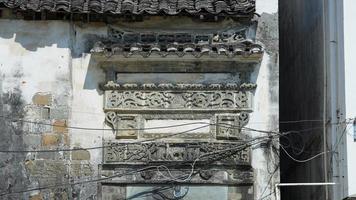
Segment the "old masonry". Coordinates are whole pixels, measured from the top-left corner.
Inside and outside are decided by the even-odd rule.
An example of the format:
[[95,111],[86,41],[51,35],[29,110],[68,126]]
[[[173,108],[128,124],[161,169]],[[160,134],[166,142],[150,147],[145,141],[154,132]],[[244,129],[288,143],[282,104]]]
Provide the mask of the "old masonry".
[[0,106],[2,111],[0,121],[0,147],[14,153],[0,153],[0,199],[101,199],[106,200],[129,199],[200,199],[227,200],[277,199],[273,186],[279,181],[278,128],[278,40],[277,13],[255,12],[261,0],[57,0],[28,1],[16,0],[0,0]]

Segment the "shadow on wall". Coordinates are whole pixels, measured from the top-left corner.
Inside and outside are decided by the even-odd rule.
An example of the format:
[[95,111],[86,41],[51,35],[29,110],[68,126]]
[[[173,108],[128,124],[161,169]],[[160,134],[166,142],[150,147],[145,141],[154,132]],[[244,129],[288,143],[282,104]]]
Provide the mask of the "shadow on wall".
[[91,90],[95,89],[99,95],[103,95],[103,90],[100,89],[100,84],[104,83],[106,79],[104,71],[99,65],[99,63],[94,60],[96,59],[90,58],[90,59],[85,77],[83,90],[84,89],[87,90]]
[[9,39],[13,38],[15,42],[19,44],[27,50],[32,51],[37,51],[38,49],[55,45],[59,48],[68,48],[70,39],[70,32],[69,23],[58,21],[34,21],[12,20],[0,20],[0,38]]
[[[12,20],[0,20],[0,44],[3,43],[1,39],[13,39],[13,41],[7,43],[4,41],[6,45],[19,44],[23,48],[29,51],[37,51],[41,48],[54,46],[57,48],[64,48],[71,49],[72,58],[77,58],[82,56],[82,53],[89,53],[94,43],[99,40],[103,40],[103,36],[97,36],[95,31],[92,31],[92,33],[83,34],[81,38],[78,38],[77,33],[77,29],[82,32],[81,26],[85,26],[78,23],[74,24],[64,21],[34,21]],[[10,47],[10,51],[13,50],[15,55],[17,50]],[[98,27],[104,27],[107,25],[99,24]],[[90,27],[94,30],[96,25],[94,27]]]

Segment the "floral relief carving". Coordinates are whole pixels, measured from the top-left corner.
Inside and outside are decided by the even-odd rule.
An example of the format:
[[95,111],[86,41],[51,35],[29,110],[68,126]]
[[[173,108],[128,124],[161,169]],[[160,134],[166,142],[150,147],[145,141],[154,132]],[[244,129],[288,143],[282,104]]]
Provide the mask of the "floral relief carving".
[[153,109],[223,109],[241,109],[249,107],[249,100],[247,92],[243,91],[123,91],[116,90],[112,91],[106,91],[106,109],[146,109],[148,110]]

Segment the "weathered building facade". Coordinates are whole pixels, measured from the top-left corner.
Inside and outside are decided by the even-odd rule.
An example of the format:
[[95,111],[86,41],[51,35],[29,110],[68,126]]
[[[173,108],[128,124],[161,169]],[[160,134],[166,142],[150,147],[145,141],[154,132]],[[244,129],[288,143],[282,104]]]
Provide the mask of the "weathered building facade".
[[277,13],[264,13],[269,7],[261,0],[220,1],[216,0],[149,1],[15,1],[0,0],[1,8],[0,28],[0,52],[1,130],[0,151],[1,167],[0,198],[9,199],[227,199],[275,199],[274,187],[279,180],[278,142],[273,138],[278,131],[278,30]]

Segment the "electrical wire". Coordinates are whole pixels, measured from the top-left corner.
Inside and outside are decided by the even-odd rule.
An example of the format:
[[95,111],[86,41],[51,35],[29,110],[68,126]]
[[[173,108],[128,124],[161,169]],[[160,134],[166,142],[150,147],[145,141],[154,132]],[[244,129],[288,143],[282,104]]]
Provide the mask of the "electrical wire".
[[[222,153],[228,151],[235,151],[246,149],[246,148],[257,144],[265,140],[259,141],[257,142],[252,144],[248,144],[249,142],[253,142],[259,139],[266,139],[270,140],[271,138],[271,136],[265,136],[263,137],[256,138],[249,140],[251,141],[244,143],[246,144],[238,145],[237,147],[221,150],[207,153],[200,156],[194,160],[191,166],[192,166],[191,173],[187,175],[187,176],[186,180],[190,178],[193,174],[194,172],[194,168],[197,162],[202,158],[206,156]],[[236,153],[238,152],[234,152]]]
[[[111,147],[113,146],[98,146],[96,147],[78,148],[62,149],[42,150],[0,150],[0,153],[30,153],[47,152],[76,151],[87,150],[102,149]],[[204,128],[210,125],[209,123],[208,125],[206,125],[187,130],[182,132],[170,134],[163,136],[155,138],[144,140],[132,142],[126,142],[126,144],[139,144],[147,142],[154,141],[161,139],[172,137],[190,132],[196,130]],[[311,128],[297,131],[289,131],[289,133],[287,134],[294,133],[298,133],[319,129],[323,128],[321,127],[313,127],[315,128]],[[278,132],[270,131],[263,131],[255,129],[250,129],[248,130],[253,131],[260,132],[270,134],[279,134]],[[239,129],[240,128],[235,126],[231,125],[229,126],[232,126],[227,128],[235,129]],[[220,123],[222,124],[220,125],[230,125],[228,124]],[[283,136],[283,135],[284,134],[280,135]]]
[[[70,151],[91,150],[96,149],[100,149],[112,147],[113,146],[99,146],[97,147],[79,148],[63,149],[43,150],[0,150],[0,153],[30,153],[47,152],[51,152]],[[204,128],[208,126],[210,126],[210,124],[208,124],[203,126],[202,126],[191,129],[184,131],[178,133],[170,134],[156,138],[132,142],[127,142],[127,144],[136,144],[153,141],[166,138],[172,137],[186,133]],[[228,125],[230,126],[232,125],[226,124],[222,124],[222,123],[218,125],[222,125],[224,126]],[[230,128],[234,129],[238,128],[239,130],[239,127],[227,127]],[[263,131],[265,133],[269,131]]]
[[[65,149],[41,150],[0,150],[0,153],[30,153],[47,152],[51,152],[70,151],[91,150],[96,149],[101,149],[105,148],[114,147],[111,145],[109,146],[103,146],[84,148]],[[205,125],[203,126],[202,126],[184,131],[177,133],[171,134],[156,138],[144,140],[132,142],[127,142],[124,144],[138,144],[146,142],[148,142],[175,136],[193,131],[207,127],[209,125]]]
[[276,193],[274,190],[273,192],[272,192],[261,198],[258,200],[263,200],[272,195]]
[[173,188],[173,186],[161,186],[161,187],[153,189],[140,192],[132,195],[128,197],[127,196],[127,200],[135,199],[138,198],[142,198],[151,196],[154,194],[148,195],[151,193],[153,193],[157,191],[163,191],[168,190]]
[[102,181],[109,180],[113,178],[120,177],[134,173],[136,173],[149,169],[155,168],[155,166],[151,166],[136,170],[132,170],[134,171],[118,174],[114,174],[114,175],[103,178],[94,179],[90,180],[82,181],[71,183],[64,183],[60,184],[43,186],[44,187],[31,188],[26,190],[7,192],[9,193],[1,193],[0,196],[4,196],[8,195],[17,194],[34,191],[38,190],[42,190],[47,189],[64,187],[69,186],[84,184],[88,184],[89,183]]
[[[120,177],[126,175],[139,172],[150,169],[154,169],[160,166],[150,166],[138,170],[134,170],[130,172],[122,174],[117,174],[107,177],[98,179],[83,181],[72,183],[67,183],[56,185],[52,185],[29,189],[26,190],[16,191],[8,193],[4,193],[0,194],[0,196],[3,196],[12,194],[23,193],[38,190],[48,189],[53,188],[62,187],[70,185],[70,186],[74,185],[83,184],[94,182],[97,182],[111,179],[116,177]],[[244,145],[238,145],[240,146],[234,148],[223,150],[212,152],[204,154],[204,157],[207,156],[215,154],[221,152],[226,151],[230,151],[233,149],[237,150],[238,148],[243,149],[244,149],[248,146]],[[188,177],[191,177],[194,173],[194,166],[201,156],[194,160],[194,161],[192,165],[192,169],[193,173],[190,173]],[[176,167],[177,166],[176,164],[172,165],[172,166]],[[255,140],[257,139],[252,139]]]
[[[119,177],[127,175],[134,173],[137,173],[145,170],[154,169],[163,166],[161,165],[159,166],[151,166],[147,167],[137,170],[133,170],[133,171],[121,174],[117,174],[107,177],[98,179],[94,179],[90,180],[77,182],[73,183],[68,183],[56,185],[52,185],[24,190],[5,193],[0,194],[0,196],[10,195],[15,194],[22,193],[39,190],[54,188],[69,186],[81,184],[85,184],[94,182],[98,182],[113,179],[111,178]],[[266,136],[252,139],[249,141],[255,143],[247,144],[243,144],[233,148],[216,151],[207,153],[200,156],[196,159],[194,161],[192,165],[192,171],[193,173],[190,173],[186,179],[190,178],[194,173],[194,168],[194,167],[198,160],[202,157],[210,156],[215,154],[227,151],[236,150],[234,151],[241,150],[242,150],[250,146],[255,145],[266,140],[266,139],[270,140],[274,137],[281,136],[278,134],[274,136]],[[265,139],[260,141],[255,142],[254,141],[258,140],[259,139]],[[177,165],[175,164],[171,166],[177,167]],[[169,169],[166,165],[165,167]],[[233,152],[236,153],[238,152]]]
[[261,197],[259,199],[261,200],[262,199],[264,194],[267,190],[267,189],[270,185],[271,181],[272,181],[273,177],[279,168],[279,164],[275,169],[274,171],[270,176],[267,184],[266,185],[266,186],[261,194]]
[[313,156],[307,159],[303,160],[299,160],[290,155],[286,149],[281,145],[280,146],[284,152],[285,152],[288,157],[289,157],[294,161],[300,163],[305,163],[310,161],[322,155],[332,152],[333,151],[320,152],[320,153]]
[[[135,170],[134,170],[130,172],[119,174],[114,174],[114,175],[103,178],[89,180],[76,182],[72,183],[66,183],[54,185],[50,185],[41,187],[33,188],[25,190],[8,192],[9,193],[1,193],[0,196],[3,196],[16,194],[34,191],[39,190],[49,189],[53,188],[57,188],[61,187],[77,185],[82,184],[86,184],[94,182],[98,182],[102,181],[109,180],[116,177],[120,177],[134,173],[136,173],[147,170],[152,169],[159,167],[160,166],[149,166],[141,169]],[[194,173],[194,164],[192,164],[193,174],[189,174],[189,176],[192,176]],[[178,166],[176,165],[178,164],[171,165],[175,167]],[[197,161],[193,162],[196,163],[196,162]],[[207,153],[210,154],[212,153]]]
[[[14,122],[18,121],[26,123],[42,125],[48,126],[65,128],[70,129],[84,130],[93,131],[120,131],[141,130],[145,130],[164,129],[173,128],[182,126],[195,125],[199,124],[216,125],[218,125],[214,123],[198,122],[184,123],[175,125],[161,126],[145,128],[125,128],[121,129],[107,128],[108,129],[102,128],[90,128],[86,127],[70,126],[57,125],[48,123],[33,121],[23,119],[19,118],[13,118],[9,116],[6,116],[0,115],[0,118],[2,118],[8,121],[12,121]],[[311,121],[309,122],[318,121],[316,120],[299,120],[295,121],[286,121],[286,123],[288,122],[292,123],[305,122]],[[234,127],[244,128],[250,130],[258,131],[263,132],[263,130],[259,130],[240,126],[236,126]],[[347,121],[338,123],[339,124],[348,123],[352,123],[350,122],[345,122]],[[278,123],[282,123],[284,122],[280,122]],[[224,123],[219,123],[222,124]]]
[[[238,150],[242,150],[250,146],[255,145],[264,141],[270,140],[276,137],[284,136],[285,135],[298,132],[304,131],[306,130],[302,130],[300,131],[291,131],[284,133],[276,133],[268,131],[262,131],[265,133],[275,134],[274,135],[266,136],[255,138],[244,144],[233,148],[221,150],[220,151],[210,152],[206,154],[204,154],[195,159],[192,165],[191,164],[192,168],[191,173],[187,176],[186,180],[191,177],[194,173],[194,168],[198,160],[204,157],[209,156],[228,151]],[[91,180],[79,182],[62,184],[62,185],[51,186],[47,186],[36,188],[26,190],[0,194],[0,196],[3,196],[9,194],[13,194],[27,192],[37,190],[47,189],[49,188],[70,185],[74,185],[101,181],[110,179],[118,176],[119,175],[115,175],[115,176],[98,179]],[[289,155],[287,151],[281,145],[281,147],[291,158],[297,162],[307,162],[323,154],[325,153],[323,152],[308,159],[304,160],[298,160]],[[147,168],[146,169],[151,169],[155,167],[151,166]],[[136,170],[136,173],[141,171],[145,169],[144,167],[144,169],[140,170]],[[158,166],[154,166],[157,168],[162,167],[162,165]],[[257,140],[261,140],[254,143],[250,143],[253,142]],[[156,140],[157,138],[153,139],[148,141]],[[144,141],[140,141],[139,143],[146,142]],[[188,132],[186,131],[185,131],[181,133],[183,133]],[[126,174],[124,174],[120,176],[124,176]],[[203,126],[199,128],[206,127],[204,126]],[[178,178],[176,177],[170,177],[173,178]],[[169,171],[169,169],[166,165],[165,168],[166,166]],[[189,130],[188,131],[193,131],[191,130],[193,129]],[[307,129],[307,130],[311,130],[312,129]]]

